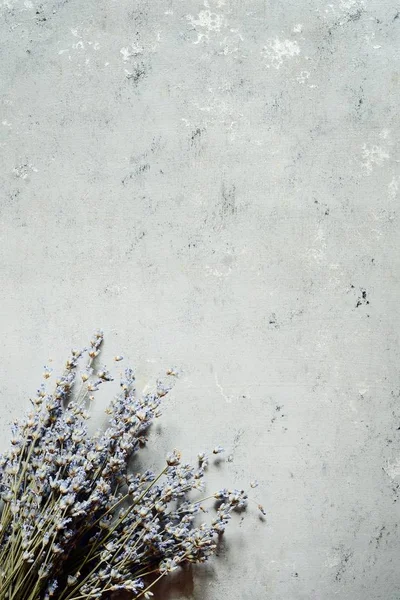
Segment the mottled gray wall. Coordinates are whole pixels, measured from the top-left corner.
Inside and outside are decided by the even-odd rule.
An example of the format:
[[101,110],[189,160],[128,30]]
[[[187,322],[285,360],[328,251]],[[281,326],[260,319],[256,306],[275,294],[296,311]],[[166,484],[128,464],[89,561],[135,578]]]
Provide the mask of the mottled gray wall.
[[177,445],[190,460],[198,450],[221,443],[233,457],[210,480],[240,486],[257,477],[261,485],[252,494],[268,511],[266,523],[259,522],[255,503],[243,523],[236,518],[221,556],[182,590],[165,592],[163,598],[189,597],[198,600],[398,600],[400,594],[399,484],[400,480],[399,282],[399,182],[400,4],[394,0],[149,0],[145,1],[109,0],[0,0],[1,12],[1,386],[2,448],[7,443],[9,422],[26,408],[50,356],[57,371],[72,345],[84,346],[95,327],[103,327],[106,335],[104,359],[121,352],[134,367],[143,386],[173,364],[185,372],[170,397],[146,455],[150,462],[165,449]]

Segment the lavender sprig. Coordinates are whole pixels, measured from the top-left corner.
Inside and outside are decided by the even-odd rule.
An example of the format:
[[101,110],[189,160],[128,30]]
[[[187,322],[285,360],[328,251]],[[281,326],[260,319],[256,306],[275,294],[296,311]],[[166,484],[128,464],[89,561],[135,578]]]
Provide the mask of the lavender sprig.
[[[88,405],[101,385],[114,379],[106,367],[93,368],[103,340],[103,331],[95,331],[88,348],[73,350],[51,394],[42,383],[32,401],[32,408],[23,420],[14,422],[10,449],[0,456],[0,600],[57,600],[106,599],[119,590],[129,593],[132,598],[150,598],[156,581],[186,563],[202,563],[215,552],[218,538],[224,531],[233,511],[246,506],[247,494],[244,490],[222,489],[207,498],[193,500],[192,494],[204,488],[203,480],[208,461],[206,453],[199,453],[197,467],[182,461],[180,453],[175,449],[166,456],[165,466],[158,475],[150,471],[131,473],[128,468],[129,459],[146,441],[146,431],[153,420],[159,416],[162,399],[171,389],[178,372],[170,369],[165,380],[157,380],[156,391],[137,396],[134,371],[127,367],[120,382],[120,393],[115,396],[107,410],[109,419],[107,428],[89,437],[86,422],[89,417]],[[197,521],[206,499],[219,501],[215,516],[209,524]],[[86,358],[86,365],[80,373],[80,390],[74,395],[79,361]],[[45,366],[44,379],[50,379],[51,369]],[[219,455],[224,450],[218,445],[212,452]],[[122,360],[122,356],[115,356],[115,362]]]

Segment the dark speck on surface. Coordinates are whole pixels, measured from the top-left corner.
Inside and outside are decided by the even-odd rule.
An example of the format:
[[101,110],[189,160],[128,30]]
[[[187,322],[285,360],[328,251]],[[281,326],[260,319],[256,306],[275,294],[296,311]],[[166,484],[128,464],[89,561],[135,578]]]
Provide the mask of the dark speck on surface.
[[[367,301],[367,294],[366,290],[361,288],[361,296],[359,296],[357,300],[356,307],[357,308],[363,304],[365,305],[369,305],[370,303],[368,299]],[[353,286],[352,286],[350,287],[355,287]]]
[[269,318],[269,325],[270,325],[277,329],[279,326],[277,322],[276,314],[274,313],[273,312]]
[[134,67],[132,73],[128,73],[126,76],[127,79],[133,81],[135,85],[139,83],[139,81],[143,79],[146,75],[146,71],[143,64]]
[[360,8],[354,13],[348,15],[347,21],[349,22],[354,21],[352,22],[358,21],[361,17],[364,11]]
[[196,137],[200,137],[201,135],[201,130],[198,126],[192,133],[191,136],[191,140],[194,141]]

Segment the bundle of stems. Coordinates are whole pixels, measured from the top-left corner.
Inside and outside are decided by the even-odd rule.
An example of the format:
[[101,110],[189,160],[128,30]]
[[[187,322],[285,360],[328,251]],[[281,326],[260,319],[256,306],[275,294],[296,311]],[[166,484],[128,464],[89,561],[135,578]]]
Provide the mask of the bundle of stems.
[[[88,408],[101,385],[114,379],[106,367],[96,368],[104,332],[97,330],[86,348],[71,351],[63,374],[56,381],[52,393],[43,382],[31,402],[32,407],[25,417],[13,423],[10,448],[0,458],[0,600],[81,600],[114,598],[117,591],[123,591],[131,598],[151,598],[152,588],[158,580],[186,563],[202,563],[216,551],[218,538],[223,532],[233,510],[243,510],[248,500],[244,490],[222,488],[207,498],[192,499],[204,488],[203,477],[209,459],[203,452],[198,455],[196,467],[184,462],[176,449],[166,455],[164,468],[157,475],[149,470],[139,473],[131,472],[129,462],[133,454],[147,441],[146,432],[153,419],[159,416],[161,399],[169,392],[178,373],[169,368],[163,381],[159,378],[154,392],[136,394],[134,370],[126,368],[120,382],[120,390],[108,406],[108,426],[89,436],[86,422],[90,415]],[[214,517],[207,523],[198,521],[204,509],[202,503],[208,499],[216,501]],[[43,378],[47,380],[53,370],[46,366]],[[212,453],[219,454],[223,449],[217,446]]]

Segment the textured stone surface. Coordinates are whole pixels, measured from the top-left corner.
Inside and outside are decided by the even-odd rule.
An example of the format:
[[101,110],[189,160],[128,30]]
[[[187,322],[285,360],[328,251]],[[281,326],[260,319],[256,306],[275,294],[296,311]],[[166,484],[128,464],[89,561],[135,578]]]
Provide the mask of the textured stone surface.
[[210,479],[240,486],[257,477],[261,485],[252,494],[268,511],[266,523],[259,523],[255,506],[243,522],[236,518],[220,557],[190,580],[169,586],[161,598],[267,600],[396,600],[400,598],[399,553],[400,412],[399,361],[399,173],[400,14],[395,0],[268,0],[70,1],[1,0],[1,302],[1,447],[7,443],[9,423],[26,407],[50,356],[56,371],[72,346],[84,346],[95,327],[105,328],[104,360],[119,352],[136,368],[142,386],[174,363],[185,371],[170,397],[144,458],[150,462],[170,445],[180,447],[188,459],[220,442],[232,456]]

